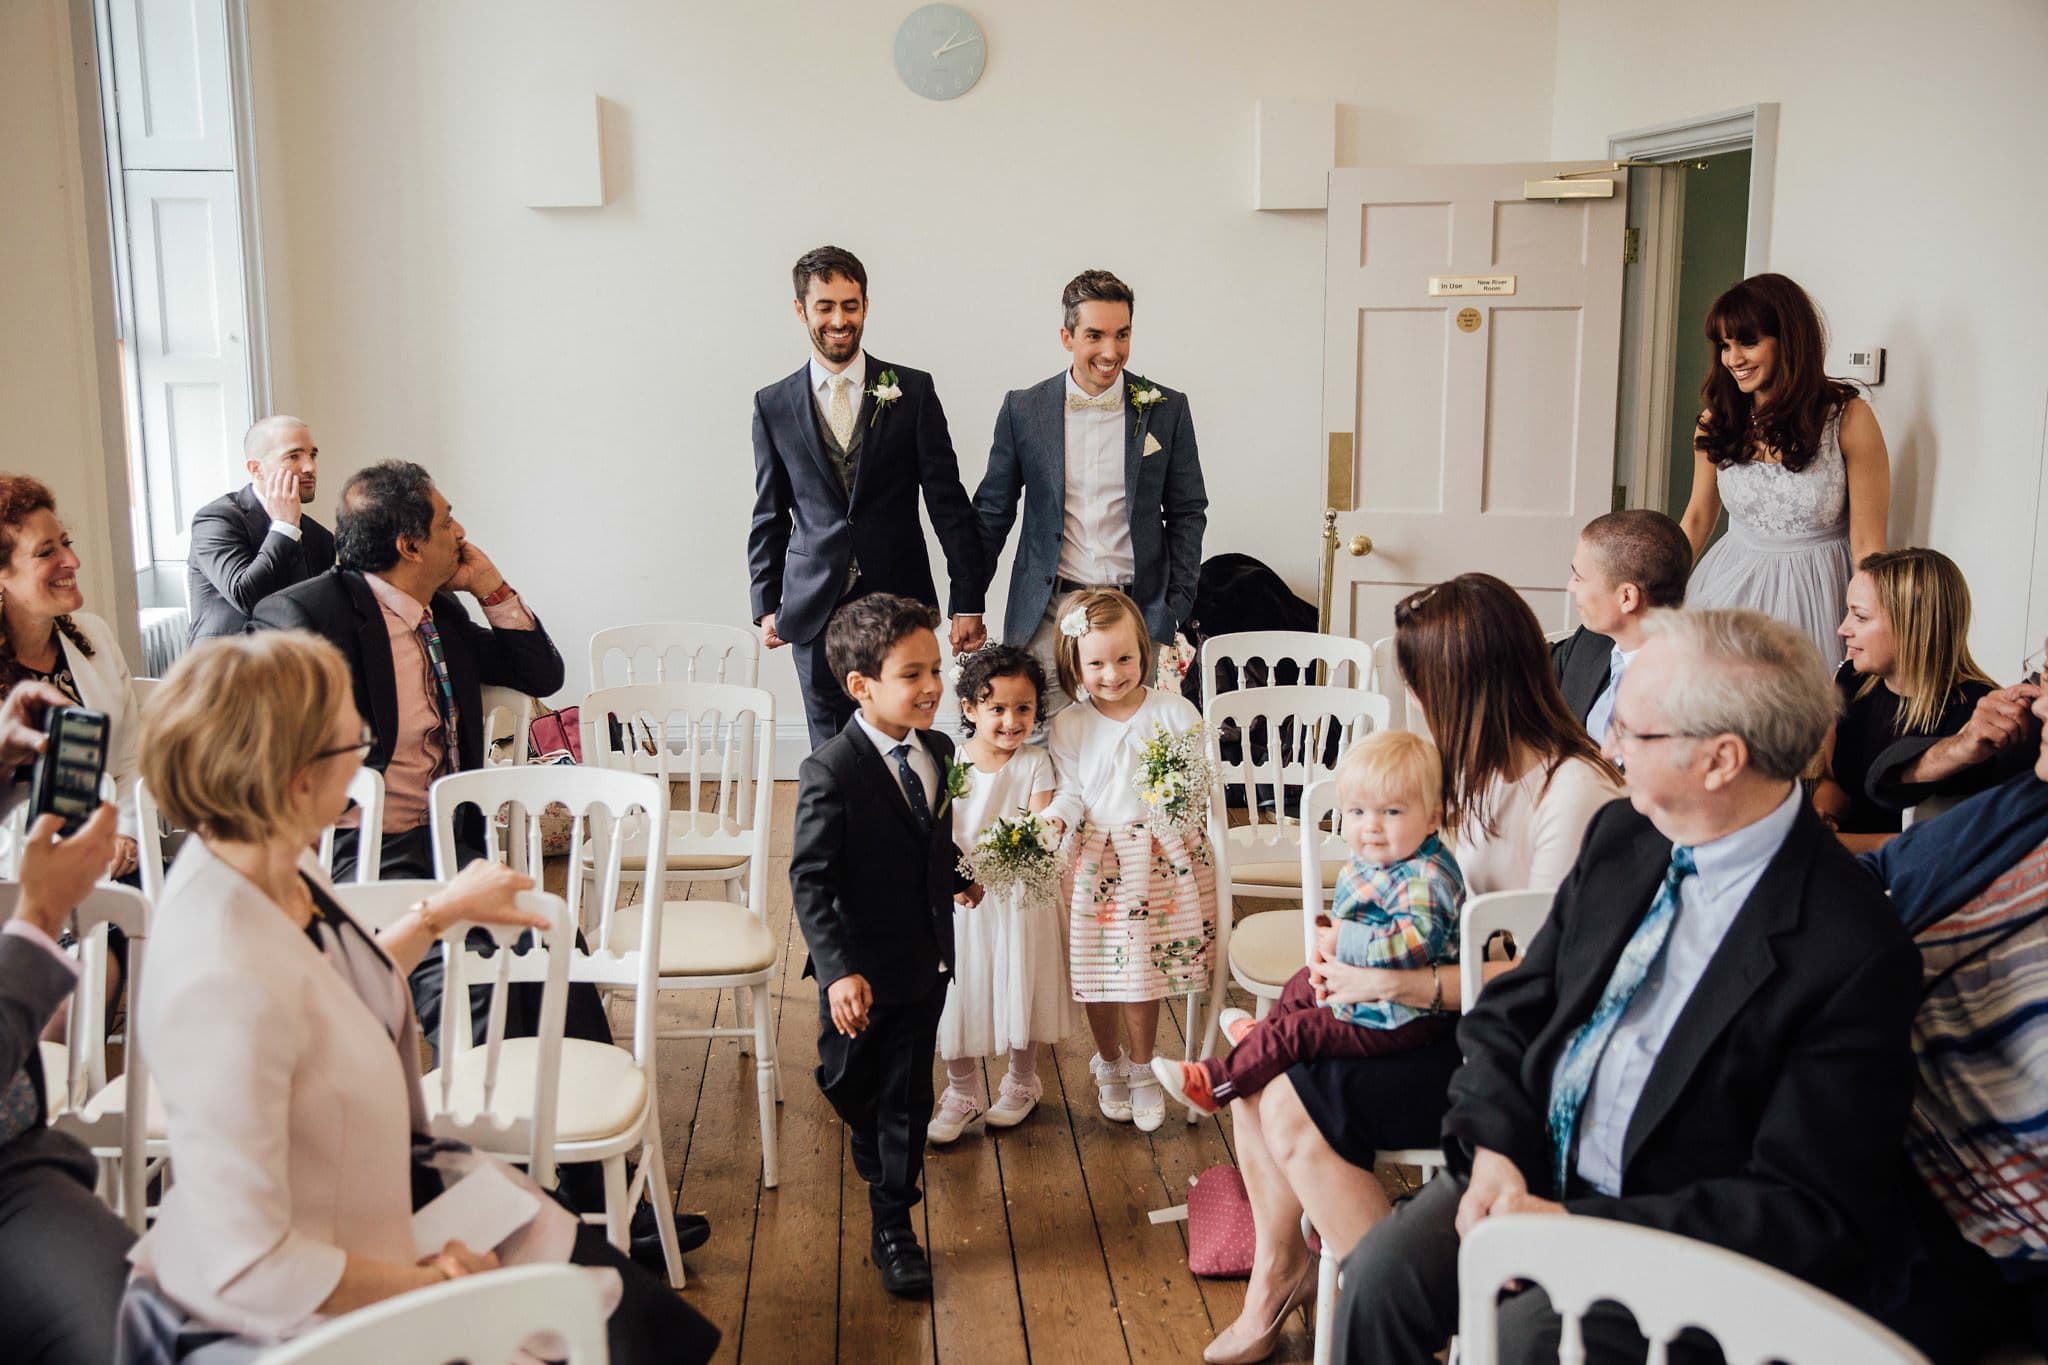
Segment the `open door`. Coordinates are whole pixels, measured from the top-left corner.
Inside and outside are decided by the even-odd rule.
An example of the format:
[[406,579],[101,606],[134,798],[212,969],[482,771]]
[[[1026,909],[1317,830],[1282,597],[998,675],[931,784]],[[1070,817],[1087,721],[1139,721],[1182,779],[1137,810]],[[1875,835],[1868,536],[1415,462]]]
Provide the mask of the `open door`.
[[1564,587],[1579,528],[1612,507],[1627,175],[1601,162],[1338,170],[1330,176],[1327,243],[1325,372],[1326,489],[1336,533],[1328,630],[1369,641],[1392,632],[1394,603],[1416,588],[1468,571],[1491,572],[1523,592],[1548,632],[1569,624],[1570,606]]

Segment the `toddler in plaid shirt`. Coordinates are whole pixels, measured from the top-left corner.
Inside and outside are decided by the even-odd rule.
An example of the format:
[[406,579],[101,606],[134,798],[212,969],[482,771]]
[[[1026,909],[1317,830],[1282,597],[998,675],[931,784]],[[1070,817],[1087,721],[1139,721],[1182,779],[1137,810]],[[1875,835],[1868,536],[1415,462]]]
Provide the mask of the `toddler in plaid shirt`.
[[[1441,758],[1430,740],[1409,732],[1383,731],[1367,736],[1343,755],[1336,770],[1341,834],[1353,855],[1337,880],[1329,921],[1317,928],[1317,956],[1359,966],[1403,969],[1456,962],[1459,905],[1464,896],[1463,875],[1439,838],[1443,784]],[[1295,974],[1267,1015],[1256,1021],[1242,1011],[1226,1011],[1221,1022],[1234,1047],[1226,1058],[1178,1062],[1156,1057],[1152,1067],[1172,1098],[1206,1113],[1256,1093],[1299,1061],[1379,1055],[1420,1047],[1451,1026],[1450,1016],[1389,1002],[1335,1004],[1320,1001],[1307,967]]]

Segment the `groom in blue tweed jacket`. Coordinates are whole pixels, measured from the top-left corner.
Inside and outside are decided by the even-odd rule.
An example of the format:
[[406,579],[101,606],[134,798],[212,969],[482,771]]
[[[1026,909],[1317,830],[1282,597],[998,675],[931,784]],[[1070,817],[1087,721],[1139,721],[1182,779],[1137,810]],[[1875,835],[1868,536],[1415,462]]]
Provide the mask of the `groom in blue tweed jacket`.
[[[1022,492],[1024,525],[1011,575],[1003,631],[1004,643],[1029,648],[1053,677],[1054,613],[1067,593],[1083,587],[1116,587],[1135,599],[1155,640],[1169,645],[1193,609],[1208,502],[1187,398],[1127,373],[1135,295],[1109,271],[1090,270],[1070,281],[1063,293],[1062,343],[1074,358],[1067,372],[1006,396],[996,423],[989,464],[975,497],[991,572],[1015,521]],[[1048,716],[1065,701],[1048,698]]]

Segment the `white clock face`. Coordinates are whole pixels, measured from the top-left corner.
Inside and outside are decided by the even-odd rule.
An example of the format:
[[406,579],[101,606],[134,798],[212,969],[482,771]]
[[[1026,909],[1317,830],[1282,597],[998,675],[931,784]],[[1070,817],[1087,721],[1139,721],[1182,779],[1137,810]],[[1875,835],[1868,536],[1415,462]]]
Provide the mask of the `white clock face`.
[[936,3],[918,8],[904,19],[895,36],[894,57],[897,73],[911,91],[930,100],[948,100],[964,94],[978,82],[986,66],[987,48],[984,33],[975,18],[954,4]]

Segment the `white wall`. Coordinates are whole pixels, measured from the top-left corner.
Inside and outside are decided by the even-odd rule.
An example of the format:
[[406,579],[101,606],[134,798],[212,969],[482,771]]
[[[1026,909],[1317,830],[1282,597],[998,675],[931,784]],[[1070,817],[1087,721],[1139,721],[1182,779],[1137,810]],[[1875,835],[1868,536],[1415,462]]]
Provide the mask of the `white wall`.
[[1727,15],[1668,0],[1560,0],[1552,153],[1559,157],[1600,156],[1615,132],[1767,100],[1782,103],[1770,265],[1803,283],[1823,307],[1835,339],[1888,347],[1887,381],[1871,394],[1893,457],[1892,543],[1928,543],[1954,557],[1967,574],[1976,602],[1973,647],[1985,669],[2006,680],[2048,627],[2048,523],[2038,519],[2048,367],[2048,181],[2040,172],[2048,153],[2048,7],[2035,0],[1968,0],[1931,6],[1912,0],[1874,0],[1852,7],[1797,3]]
[[125,472],[121,463],[118,407],[104,405],[99,374],[118,365],[110,351],[111,293],[106,278],[104,180],[82,170],[99,149],[81,150],[81,93],[95,121],[97,100],[89,23],[74,39],[72,6],[62,0],[12,0],[0,6],[0,199],[0,408],[0,471],[31,474],[49,486],[81,556],[80,583],[90,609],[110,620],[134,661],[139,658]]
[[[721,4],[618,0],[606,4],[251,1],[277,405],[310,419],[323,449],[328,491],[363,462],[405,455],[433,468],[468,528],[541,612],[571,658],[570,691],[582,687],[584,641],[595,626],[641,619],[745,620],[744,536],[752,495],[750,396],[802,363],[806,343],[790,312],[788,267],[803,249],[831,240],[859,253],[872,274],[871,351],[935,373],[971,492],[1003,392],[1060,371],[1057,292],[1082,267],[1114,268],[1138,291],[1133,369],[1190,392],[1212,499],[1207,550],[1255,553],[1313,597],[1318,560],[1323,216],[1251,211],[1253,99],[1271,93],[1340,101],[1339,159],[1347,165],[1541,157],[1548,142],[1554,3],[1222,3],[976,3],[992,48],[984,81],[965,98],[941,106],[911,96],[894,76],[890,47],[908,0]],[[530,88],[584,89],[603,97],[611,204],[599,211],[531,211],[512,191],[519,149],[502,136],[516,94]],[[785,653],[769,673],[786,705],[797,703]],[[1436,53],[1457,49],[1455,98]]]

